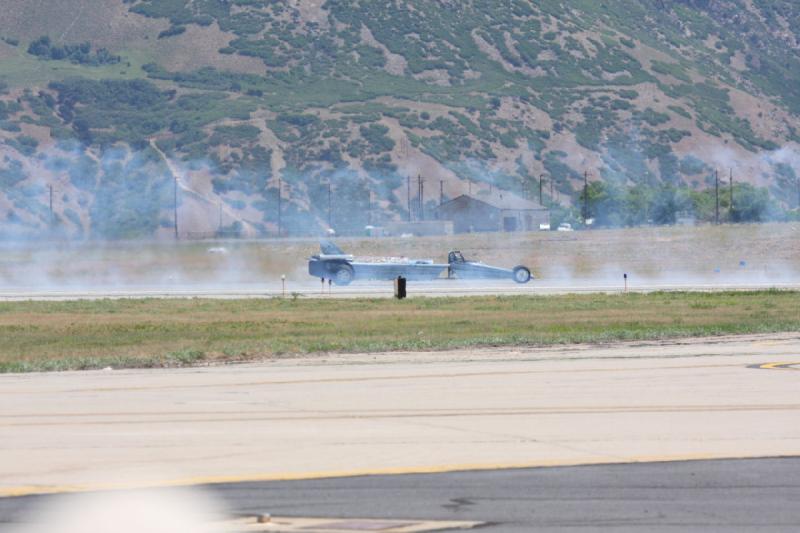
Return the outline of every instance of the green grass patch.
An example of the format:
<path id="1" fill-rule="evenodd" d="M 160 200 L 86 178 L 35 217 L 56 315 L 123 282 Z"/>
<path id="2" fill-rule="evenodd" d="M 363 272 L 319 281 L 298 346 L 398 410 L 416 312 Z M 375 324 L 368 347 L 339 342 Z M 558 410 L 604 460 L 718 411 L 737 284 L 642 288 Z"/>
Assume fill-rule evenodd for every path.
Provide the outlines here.
<path id="1" fill-rule="evenodd" d="M 53 81 L 79 77 L 96 80 L 105 79 L 144 79 L 146 75 L 141 66 L 150 59 L 141 51 L 135 51 L 123 52 L 121 61 L 117 63 L 94 66 L 75 64 L 65 60 L 57 61 L 40 59 L 27 53 L 20 47 L 11 57 L 4 58 L 1 78 L 11 87 L 24 87 L 41 86 Z"/>
<path id="2" fill-rule="evenodd" d="M 0 372 L 19 372 L 105 368 L 185 366 L 204 362 L 259 359 L 298 354 L 408 350 L 436 350 L 489 346 L 548 345 L 574 343 L 596 343 L 714 335 L 800 331 L 800 291 L 761 291 L 757 292 L 613 294 L 542 296 L 435 298 L 418 298 L 402 301 L 384 299 L 328 300 L 270 299 L 258 300 L 114 300 L 59 302 L 0 303 Z"/>

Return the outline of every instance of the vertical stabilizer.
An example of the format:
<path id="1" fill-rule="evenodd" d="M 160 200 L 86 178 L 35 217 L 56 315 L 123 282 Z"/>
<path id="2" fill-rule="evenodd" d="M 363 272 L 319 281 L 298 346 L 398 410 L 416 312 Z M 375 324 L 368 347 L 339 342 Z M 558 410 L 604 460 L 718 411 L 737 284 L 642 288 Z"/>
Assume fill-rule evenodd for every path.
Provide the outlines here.
<path id="1" fill-rule="evenodd" d="M 328 240 L 321 240 L 320 243 L 320 250 L 322 254 L 327 255 L 345 255 L 345 253 L 337 246 L 332 242 Z"/>

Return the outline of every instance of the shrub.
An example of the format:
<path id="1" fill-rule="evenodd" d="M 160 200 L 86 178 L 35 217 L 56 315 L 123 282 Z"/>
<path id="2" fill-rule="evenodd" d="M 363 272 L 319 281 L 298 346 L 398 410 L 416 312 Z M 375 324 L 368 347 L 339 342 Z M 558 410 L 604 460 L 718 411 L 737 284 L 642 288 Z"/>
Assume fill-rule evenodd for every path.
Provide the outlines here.
<path id="1" fill-rule="evenodd" d="M 388 151 L 393 149 L 396 143 L 386 135 L 389 130 L 386 126 L 379 124 L 371 124 L 367 126 L 362 126 L 358 129 L 361 135 L 371 146 L 370 153 L 379 153 Z"/>
<path id="2" fill-rule="evenodd" d="M 120 56 L 111 54 L 107 49 L 101 48 L 92 53 L 92 47 L 90 42 L 86 42 L 78 44 L 67 44 L 60 46 L 53 44 L 49 36 L 43 36 L 30 43 L 27 52 L 32 55 L 46 59 L 55 60 L 68 60 L 73 63 L 89 66 L 96 66 L 119 63 L 122 60 Z"/>
<path id="3" fill-rule="evenodd" d="M 158 34 L 158 39 L 162 39 L 182 34 L 186 31 L 186 26 L 171 26 L 171 27 L 163 31 Z"/>

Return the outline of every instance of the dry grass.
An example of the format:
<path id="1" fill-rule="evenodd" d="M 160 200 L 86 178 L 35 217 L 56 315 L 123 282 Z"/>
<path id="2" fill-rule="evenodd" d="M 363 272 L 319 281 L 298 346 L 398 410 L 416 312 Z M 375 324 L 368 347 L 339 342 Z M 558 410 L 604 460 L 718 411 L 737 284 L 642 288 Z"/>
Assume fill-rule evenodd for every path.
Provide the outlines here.
<path id="1" fill-rule="evenodd" d="M 110 367 L 142 367 L 189 364 L 201 361 L 256 359 L 303 353 L 439 349 L 475 346 L 575 343 L 777 331 L 800 331 L 800 292 L 767 291 L 727 293 L 670 293 L 526 297 L 422 298 L 403 301 L 384 300 L 331 300 L 309 301 L 286 299 L 252 300 L 124 300 L 0 303 L 0 372 Z"/>

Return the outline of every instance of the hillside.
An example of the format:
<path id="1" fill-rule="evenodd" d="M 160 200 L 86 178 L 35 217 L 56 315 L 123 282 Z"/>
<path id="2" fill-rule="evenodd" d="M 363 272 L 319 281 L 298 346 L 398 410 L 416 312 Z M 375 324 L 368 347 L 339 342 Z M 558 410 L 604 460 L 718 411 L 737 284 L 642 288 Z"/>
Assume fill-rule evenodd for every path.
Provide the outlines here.
<path id="1" fill-rule="evenodd" d="M 442 189 L 445 198 L 491 186 L 538 196 L 539 176 L 547 175 L 542 197 L 560 219 L 578 219 L 584 173 L 589 172 L 592 215 L 607 225 L 671 222 L 679 209 L 710 219 L 709 189 L 716 168 L 726 180 L 732 168 L 741 205 L 757 204 L 757 212 L 729 210 L 730 220 L 787 217 L 798 208 L 800 157 L 800 6 L 792 0 L 608 0 L 538 1 L 206 0 L 45 0 L 5 0 L 0 33 L 0 235 L 38 234 L 48 226 L 67 235 L 118 238 L 172 232 L 173 177 L 179 177 L 181 231 L 203 233 L 223 229 L 250 234 L 275 234 L 280 203 L 283 229 L 313 235 L 328 224 L 328 183 L 332 183 L 332 223 L 339 232 L 356 232 L 367 223 L 407 216 L 407 178 L 423 175 L 429 214 Z M 49 186 L 54 191 L 51 217 Z"/>

